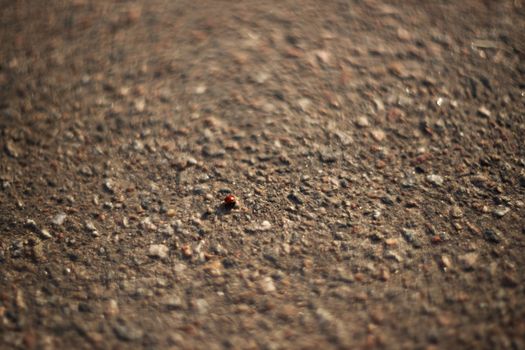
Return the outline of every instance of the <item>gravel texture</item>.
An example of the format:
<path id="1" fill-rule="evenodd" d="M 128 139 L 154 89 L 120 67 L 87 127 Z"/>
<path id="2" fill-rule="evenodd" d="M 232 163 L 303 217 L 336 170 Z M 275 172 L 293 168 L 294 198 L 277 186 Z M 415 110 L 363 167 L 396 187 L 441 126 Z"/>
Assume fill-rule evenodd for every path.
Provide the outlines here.
<path id="1" fill-rule="evenodd" d="M 292 349 L 407 348 L 430 349 L 525 349 L 525 3 L 520 0 L 481 1 L 379 0 L 275 1 L 169 0 L 132 1 L 23 1 L 0 1 L 0 349 Z M 223 202 L 228 194 L 235 195 L 235 203 Z"/>

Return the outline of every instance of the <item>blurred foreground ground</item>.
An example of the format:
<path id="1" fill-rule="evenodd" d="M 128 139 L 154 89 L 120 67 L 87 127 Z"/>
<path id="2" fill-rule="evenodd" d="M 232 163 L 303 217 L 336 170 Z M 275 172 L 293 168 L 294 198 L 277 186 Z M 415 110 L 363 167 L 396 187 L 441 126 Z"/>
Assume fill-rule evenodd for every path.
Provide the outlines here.
<path id="1" fill-rule="evenodd" d="M 521 1 L 384 1 L 378 0 L 312 1 L 84 1 L 0 1 L 0 349 L 217 349 L 480 348 L 523 349 L 525 345 L 525 3 Z M 229 192 L 239 197 L 239 206 L 230 211 L 220 205 Z"/>

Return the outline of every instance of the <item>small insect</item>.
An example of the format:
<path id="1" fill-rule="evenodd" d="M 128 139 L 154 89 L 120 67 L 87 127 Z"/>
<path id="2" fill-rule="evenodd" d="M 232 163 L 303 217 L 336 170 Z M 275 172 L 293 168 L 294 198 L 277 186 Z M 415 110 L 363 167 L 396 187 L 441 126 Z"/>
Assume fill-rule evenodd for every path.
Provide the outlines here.
<path id="1" fill-rule="evenodd" d="M 224 198 L 224 202 L 225 206 L 230 207 L 234 207 L 237 201 L 234 195 L 230 194 Z"/>

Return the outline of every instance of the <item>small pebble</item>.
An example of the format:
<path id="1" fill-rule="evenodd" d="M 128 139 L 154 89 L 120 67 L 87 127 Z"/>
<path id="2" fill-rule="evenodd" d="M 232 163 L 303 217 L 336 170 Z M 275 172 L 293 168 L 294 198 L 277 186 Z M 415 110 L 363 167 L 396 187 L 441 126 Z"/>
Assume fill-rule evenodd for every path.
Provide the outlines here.
<path id="1" fill-rule="evenodd" d="M 417 248 L 421 246 L 421 244 L 419 240 L 415 231 L 407 229 L 403 229 L 402 232 L 403 236 L 407 242 L 411 244 L 415 247 Z"/>
<path id="2" fill-rule="evenodd" d="M 255 224 L 246 228 L 247 231 L 250 232 L 258 232 L 266 231 L 270 230 L 272 226 L 270 222 L 266 220 L 259 224 Z"/>
<path id="3" fill-rule="evenodd" d="M 450 211 L 450 213 L 452 217 L 457 219 L 463 217 L 463 212 L 461 208 L 457 206 L 453 206 Z"/>
<path id="4" fill-rule="evenodd" d="M 298 100 L 296 102 L 299 108 L 304 112 L 306 112 L 312 103 L 310 99 L 306 98 L 302 98 Z"/>
<path id="5" fill-rule="evenodd" d="M 475 267 L 479 256 L 478 253 L 473 252 L 471 253 L 467 253 L 463 255 L 461 255 L 458 259 L 460 264 L 464 270 L 473 270 Z"/>
<path id="6" fill-rule="evenodd" d="M 52 223 L 55 225 L 59 226 L 63 225 L 64 222 L 67 217 L 68 216 L 64 213 L 59 213 L 52 219 Z"/>
<path id="7" fill-rule="evenodd" d="M 165 245 L 161 244 L 153 244 L 149 246 L 148 251 L 148 256 L 154 258 L 164 259 L 168 257 L 169 248 Z"/>
<path id="8" fill-rule="evenodd" d="M 384 255 L 386 259 L 390 259 L 395 261 L 398 262 L 403 262 L 403 258 L 396 252 L 392 251 L 386 251 Z"/>
<path id="9" fill-rule="evenodd" d="M 12 141 L 10 140 L 6 142 L 4 147 L 7 154 L 9 156 L 13 158 L 17 158 L 19 157 L 21 153 L 20 148 Z"/>
<path id="10" fill-rule="evenodd" d="M 478 109 L 478 114 L 483 117 L 486 118 L 490 118 L 491 116 L 491 111 L 485 107 L 483 106 Z"/>
<path id="11" fill-rule="evenodd" d="M 379 142 L 383 141 L 386 137 L 386 135 L 384 131 L 380 129 L 373 129 L 370 133 L 374 140 L 378 142 Z"/>
<path id="12" fill-rule="evenodd" d="M 286 197 L 291 201 L 291 202 L 295 204 L 300 205 L 304 204 L 304 202 L 300 195 L 298 193 L 292 192 Z"/>
<path id="13" fill-rule="evenodd" d="M 449 257 L 445 255 L 442 255 L 440 258 L 439 262 L 441 267 L 445 270 L 449 269 L 452 267 L 452 263 Z"/>
<path id="14" fill-rule="evenodd" d="M 100 235 L 97 229 L 93 223 L 92 221 L 86 221 L 85 224 L 85 229 L 94 236 L 98 236 Z"/>
<path id="15" fill-rule="evenodd" d="M 360 128 L 365 128 L 371 125 L 367 117 L 365 116 L 359 116 L 356 121 L 357 126 L 362 127 Z"/>
<path id="16" fill-rule="evenodd" d="M 204 299 L 200 298 L 193 301 L 193 306 L 196 311 L 200 314 L 204 314 L 208 312 L 209 307 L 209 303 Z"/>
<path id="17" fill-rule="evenodd" d="M 493 210 L 494 215 L 500 218 L 501 218 L 507 214 L 510 210 L 510 208 L 502 206 L 499 206 Z"/>
<path id="18" fill-rule="evenodd" d="M 113 329 L 115 333 L 115 334 L 120 340 L 127 341 L 133 341 L 141 339 L 143 336 L 143 332 L 141 329 L 118 323 L 114 325 Z"/>
<path id="19" fill-rule="evenodd" d="M 105 182 L 104 180 L 104 190 L 108 192 L 109 193 L 114 194 L 115 190 L 115 186 L 113 181 L 109 179 L 108 178 Z"/>
<path id="20" fill-rule="evenodd" d="M 264 293 L 272 293 L 276 291 L 276 288 L 273 281 L 271 277 L 265 277 L 260 281 L 260 285 L 261 289 Z"/>
<path id="21" fill-rule="evenodd" d="M 497 244 L 501 242 L 503 238 L 503 235 L 498 231 L 494 229 L 487 229 L 484 231 L 484 235 L 487 241 Z"/>
<path id="22" fill-rule="evenodd" d="M 183 302 L 180 296 L 176 295 L 169 295 L 164 299 L 163 304 L 170 310 L 179 309 L 183 307 Z"/>
<path id="23" fill-rule="evenodd" d="M 49 231 L 50 230 L 45 229 L 41 229 L 39 232 L 41 237 L 45 239 L 49 239 L 53 237 L 52 236 Z"/>
<path id="24" fill-rule="evenodd" d="M 201 84 L 201 85 L 196 86 L 195 91 L 194 89 L 195 94 L 199 94 L 197 95 L 203 94 L 207 91 L 207 87 L 205 85 Z"/>
<path id="25" fill-rule="evenodd" d="M 443 185 L 444 181 L 443 177 L 439 175 L 431 174 L 426 176 L 426 178 L 428 182 L 436 186 L 440 186 Z"/>

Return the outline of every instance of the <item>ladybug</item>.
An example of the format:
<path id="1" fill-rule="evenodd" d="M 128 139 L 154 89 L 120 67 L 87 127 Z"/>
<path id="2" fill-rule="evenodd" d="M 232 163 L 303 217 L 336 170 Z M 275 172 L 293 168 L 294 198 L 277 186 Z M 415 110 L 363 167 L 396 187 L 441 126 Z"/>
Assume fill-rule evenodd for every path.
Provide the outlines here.
<path id="1" fill-rule="evenodd" d="M 225 206 L 230 207 L 234 207 L 236 203 L 236 199 L 234 195 L 230 194 L 224 198 L 224 202 Z"/>

